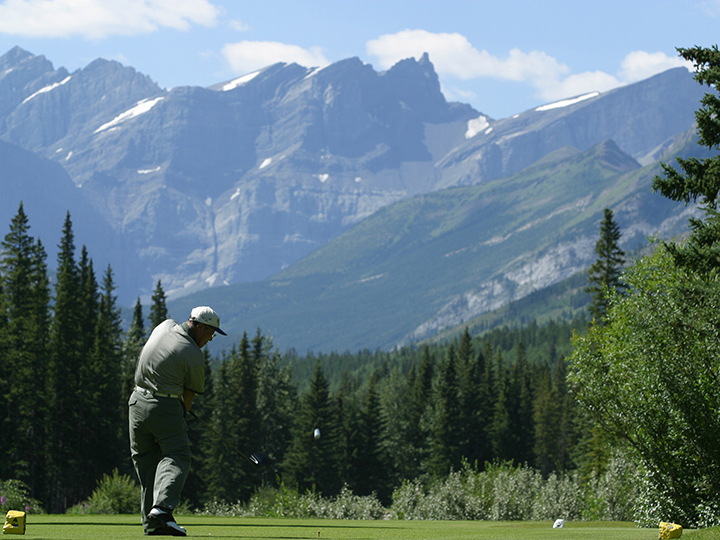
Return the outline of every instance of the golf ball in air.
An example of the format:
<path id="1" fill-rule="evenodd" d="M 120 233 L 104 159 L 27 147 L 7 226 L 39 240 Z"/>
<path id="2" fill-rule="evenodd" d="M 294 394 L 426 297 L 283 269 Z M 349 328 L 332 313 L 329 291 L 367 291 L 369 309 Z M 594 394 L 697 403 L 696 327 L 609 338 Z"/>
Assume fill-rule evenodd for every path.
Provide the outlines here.
<path id="1" fill-rule="evenodd" d="M 315 439 L 319 439 L 321 434 L 319 429 L 317 428 L 316 428 L 313 433 L 313 435 Z"/>

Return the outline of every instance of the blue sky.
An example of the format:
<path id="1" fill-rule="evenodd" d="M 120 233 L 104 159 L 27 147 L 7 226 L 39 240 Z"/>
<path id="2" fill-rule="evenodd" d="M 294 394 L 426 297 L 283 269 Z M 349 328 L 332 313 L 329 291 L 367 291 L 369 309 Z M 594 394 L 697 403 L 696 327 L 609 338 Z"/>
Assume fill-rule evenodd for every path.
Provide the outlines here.
<path id="1" fill-rule="evenodd" d="M 208 86 L 251 72 L 276 62 L 296 62 L 307 67 L 322 66 L 355 56 L 382 72 L 399 60 L 428 52 L 439 76 L 443 91 L 449 100 L 466 102 L 493 118 L 503 118 L 542 104 L 593 91 L 604 91 L 645 78 L 680 64 L 675 47 L 711 46 L 720 43 L 720 0 L 605 0 L 601 2 L 553 0 L 379 0 L 5 0 L 0 3 L 0 55 L 17 45 L 71 71 L 84 67 L 98 57 L 115 60 L 139 70 L 165 88 L 188 85 Z"/>

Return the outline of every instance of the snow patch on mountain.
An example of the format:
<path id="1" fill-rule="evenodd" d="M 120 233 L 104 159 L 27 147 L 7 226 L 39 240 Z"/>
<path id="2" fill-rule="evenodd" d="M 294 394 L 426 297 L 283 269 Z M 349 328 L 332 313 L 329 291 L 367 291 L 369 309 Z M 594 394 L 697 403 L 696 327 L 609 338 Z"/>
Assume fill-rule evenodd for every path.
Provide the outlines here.
<path id="1" fill-rule="evenodd" d="M 541 106 L 536 108 L 535 111 L 545 111 L 559 108 L 563 108 L 600 95 L 600 92 L 596 91 L 573 98 L 563 100 Z"/>
<path id="2" fill-rule="evenodd" d="M 240 86 L 242 86 L 256 77 L 262 71 L 257 71 L 252 73 L 244 75 L 227 83 L 222 87 L 222 91 L 227 91 L 232 90 Z"/>
<path id="3" fill-rule="evenodd" d="M 139 101 L 135 106 L 119 115 L 109 122 L 101 126 L 94 131 L 94 133 L 98 133 L 118 125 L 126 121 L 139 116 L 149 111 L 158 103 L 164 99 L 164 95 L 151 100 L 148 98 Z"/>
<path id="4" fill-rule="evenodd" d="M 478 118 L 472 119 L 467 122 L 467 130 L 465 134 L 465 139 L 471 139 L 479 133 L 489 127 L 488 117 L 481 115 Z"/>
<path id="5" fill-rule="evenodd" d="M 73 77 L 69 76 L 63 80 L 57 83 L 54 83 L 43 88 L 37 91 L 28 97 L 23 100 L 23 104 L 31 100 L 37 96 L 41 94 L 49 92 L 54 89 L 58 87 L 67 83 Z"/>

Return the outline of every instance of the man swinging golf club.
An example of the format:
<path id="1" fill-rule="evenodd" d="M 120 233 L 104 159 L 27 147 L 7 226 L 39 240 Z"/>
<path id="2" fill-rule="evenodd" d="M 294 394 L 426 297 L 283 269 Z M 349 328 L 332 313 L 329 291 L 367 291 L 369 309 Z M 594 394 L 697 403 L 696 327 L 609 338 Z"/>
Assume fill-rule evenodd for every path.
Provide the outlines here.
<path id="1" fill-rule="evenodd" d="M 136 386 L 129 400 L 129 431 L 132 460 L 141 485 L 141 504 L 142 522 L 146 535 L 186 536 L 186 530 L 177 524 L 171 512 L 179 503 L 181 493 L 190 469 L 191 456 L 185 416 L 190 409 L 195 395 L 203 393 L 205 388 L 205 361 L 202 349 L 217 333 L 227 335 L 220 327 L 219 317 L 213 309 L 204 306 L 194 308 L 186 322 L 180 324 L 169 318 L 153 330 L 139 357 L 134 380 Z"/>

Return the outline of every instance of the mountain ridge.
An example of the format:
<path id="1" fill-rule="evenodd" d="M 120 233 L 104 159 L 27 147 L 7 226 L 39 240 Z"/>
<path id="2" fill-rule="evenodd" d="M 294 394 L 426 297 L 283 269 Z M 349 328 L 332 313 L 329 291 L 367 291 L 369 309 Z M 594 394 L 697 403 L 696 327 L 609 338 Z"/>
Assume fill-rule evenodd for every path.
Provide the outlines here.
<path id="1" fill-rule="evenodd" d="M 72 215 L 81 221 L 91 213 L 105 221 L 103 226 L 85 228 L 82 243 L 101 245 L 107 235 L 115 248 L 96 254 L 98 267 L 111 263 L 123 288 L 118 291 L 125 306 L 150 294 L 159 279 L 170 299 L 223 297 L 227 286 L 250 282 L 243 294 L 253 287 L 299 302 L 341 335 L 358 322 L 352 315 L 328 320 L 327 315 L 357 300 L 371 320 L 370 298 L 387 303 L 383 323 L 357 330 L 387 348 L 432 332 L 455 320 L 551 284 L 589 261 L 591 219 L 607 204 L 623 218 L 630 242 L 644 241 L 649 230 L 678 230 L 681 210 L 655 202 L 643 191 L 658 157 L 692 129 L 695 110 L 704 91 L 683 67 L 607 92 L 576 96 L 496 120 L 466 105 L 446 101 L 429 56 L 406 59 L 381 73 L 354 57 L 320 69 L 280 63 L 208 88 L 186 86 L 163 90 L 148 76 L 116 62 L 99 59 L 71 73 L 16 47 L 0 58 L 0 139 L 61 167 L 76 187 Z M 316 298 L 293 292 L 291 281 L 301 281 L 317 293 Z M 337 248 L 347 244 L 368 257 L 363 262 Z M 303 345 L 342 344 L 315 337 Z M 395 327 L 393 319 L 406 316 L 413 326 Z M 347 296 L 346 292 L 366 288 L 367 298 Z M 382 249 L 357 239 L 365 231 Z M 36 196 L 21 184 L 17 198 Z M 320 332 L 306 316 L 305 331 Z M 389 229 L 375 228 L 386 219 Z M 324 267 L 312 267 L 325 256 Z M 346 342 L 358 345 L 359 335 Z"/>
<path id="2" fill-rule="evenodd" d="M 622 244 L 628 251 L 646 243 L 646 236 L 660 232 L 666 239 L 685 231 L 694 207 L 687 208 L 649 192 L 651 178 L 660 171 L 659 165 L 642 167 L 611 141 L 605 141 L 585 152 L 545 161 L 507 178 L 425 194 L 391 204 L 275 276 L 264 281 L 198 293 L 170 302 L 173 312 L 184 312 L 203 297 L 211 302 L 224 316 L 224 326 L 239 339 L 240 328 L 259 327 L 274 337 L 276 344 L 301 350 L 341 351 L 368 348 L 390 349 L 420 340 L 555 284 L 586 269 L 595 258 L 594 245 L 605 205 L 612 207 L 623 232 Z M 686 145 L 674 148 L 678 154 L 697 153 L 699 147 Z"/>

